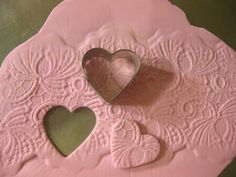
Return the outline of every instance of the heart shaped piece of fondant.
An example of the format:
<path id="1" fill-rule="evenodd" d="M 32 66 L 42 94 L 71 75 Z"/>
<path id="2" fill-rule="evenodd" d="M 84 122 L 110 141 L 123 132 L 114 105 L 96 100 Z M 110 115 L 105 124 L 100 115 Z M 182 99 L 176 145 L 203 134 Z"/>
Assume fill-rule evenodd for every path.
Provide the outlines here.
<path id="1" fill-rule="evenodd" d="M 92 131 L 95 125 L 96 119 L 95 115 L 91 109 L 87 108 L 81 108 L 73 112 L 68 111 L 66 108 L 62 107 L 55 107 L 48 112 L 45 117 L 44 122 L 45 129 L 48 136 L 52 143 L 56 148 L 62 155 L 67 156 L 73 152 L 89 135 Z"/>
<path id="2" fill-rule="evenodd" d="M 122 120 L 114 125 L 112 133 L 111 142 L 111 153 L 113 161 L 114 166 L 117 168 L 125 168 L 136 167 L 142 165 L 144 165 L 153 161 L 157 158 L 160 152 L 160 146 L 159 142 L 154 136 L 146 134 L 144 135 L 141 134 L 139 127 L 135 122 L 128 120 Z"/>
<path id="3" fill-rule="evenodd" d="M 133 52 L 129 50 L 123 49 L 116 52 L 112 54 L 104 49 L 100 48 L 93 48 L 86 53 L 83 58 L 82 64 L 86 78 L 101 97 L 107 102 L 111 102 L 119 95 L 124 91 L 133 79 L 139 70 L 140 66 L 140 60 L 138 56 Z"/>

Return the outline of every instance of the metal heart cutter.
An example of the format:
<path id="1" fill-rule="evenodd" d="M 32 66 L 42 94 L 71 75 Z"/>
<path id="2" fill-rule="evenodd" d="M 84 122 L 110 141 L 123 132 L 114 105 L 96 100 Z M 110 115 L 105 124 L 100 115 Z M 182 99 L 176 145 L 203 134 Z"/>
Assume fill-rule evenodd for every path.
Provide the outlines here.
<path id="1" fill-rule="evenodd" d="M 138 55 L 134 52 L 126 49 L 122 49 L 113 53 L 101 48 L 94 48 L 86 52 L 82 60 L 82 66 L 86 79 L 96 91 L 98 94 L 105 102 L 110 103 L 122 93 L 131 83 L 137 74 L 140 68 L 140 59 Z"/>

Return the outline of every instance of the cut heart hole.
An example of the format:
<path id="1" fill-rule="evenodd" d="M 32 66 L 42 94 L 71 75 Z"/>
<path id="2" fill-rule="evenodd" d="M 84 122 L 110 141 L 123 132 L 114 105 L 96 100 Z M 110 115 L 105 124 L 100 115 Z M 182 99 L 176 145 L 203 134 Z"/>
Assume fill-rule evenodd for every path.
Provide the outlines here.
<path id="1" fill-rule="evenodd" d="M 126 89 L 138 72 L 140 68 L 140 60 L 138 55 L 132 51 L 124 49 L 118 51 L 112 54 L 104 49 L 100 48 L 93 48 L 87 52 L 84 56 L 82 61 L 82 65 L 86 78 L 97 92 L 106 102 L 110 103 Z"/>
<path id="2" fill-rule="evenodd" d="M 80 108 L 73 112 L 71 112 L 67 109 L 65 107 L 60 106 L 56 107 L 55 107 L 48 111 L 44 119 L 44 126 L 47 134 L 49 138 L 52 143 L 56 148 L 63 156 L 67 156 L 70 154 L 82 144 L 92 131 L 94 129 L 96 122 L 96 117 L 94 113 L 91 109 L 84 107 Z"/>

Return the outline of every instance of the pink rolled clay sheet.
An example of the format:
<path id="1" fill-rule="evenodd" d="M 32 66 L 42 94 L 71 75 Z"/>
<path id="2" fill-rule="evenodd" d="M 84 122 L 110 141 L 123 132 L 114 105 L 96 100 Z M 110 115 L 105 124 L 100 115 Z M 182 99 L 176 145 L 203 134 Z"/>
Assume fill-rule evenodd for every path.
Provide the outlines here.
<path id="1" fill-rule="evenodd" d="M 218 38 L 206 30 L 190 25 L 182 11 L 167 0 L 112 0 L 65 0 L 53 10 L 47 21 L 38 34 L 16 48 L 7 56 L 2 65 L 0 71 L 0 177 L 14 176 L 19 177 L 169 177 L 216 177 L 230 162 L 236 154 L 236 52 Z M 84 54 L 89 50 L 97 47 L 105 49 L 112 53 L 122 49 L 130 49 L 140 57 L 141 67 L 139 72 L 133 81 L 125 91 L 110 104 L 106 104 L 98 95 L 96 90 L 85 80 L 81 62 Z M 94 129 L 84 143 L 68 156 L 64 157 L 59 153 L 50 141 L 45 132 L 43 121 L 45 114 L 53 107 L 62 105 L 72 112 L 81 107 L 87 107 L 93 110 L 96 116 L 97 123 Z M 121 66 L 117 68 L 117 75 L 112 74 L 112 79 L 119 78 L 117 83 L 126 85 L 132 75 L 132 67 L 121 62 Z M 98 72 L 100 65 L 91 71 Z"/>

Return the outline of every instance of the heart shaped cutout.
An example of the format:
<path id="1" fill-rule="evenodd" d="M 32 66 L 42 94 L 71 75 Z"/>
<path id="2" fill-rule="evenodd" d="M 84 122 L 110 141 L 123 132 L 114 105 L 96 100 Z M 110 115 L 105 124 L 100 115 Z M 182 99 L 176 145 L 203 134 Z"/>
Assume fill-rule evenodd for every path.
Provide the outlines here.
<path id="1" fill-rule="evenodd" d="M 81 108 L 78 109 L 73 112 L 71 112 L 67 109 L 65 107 L 59 106 L 55 107 L 48 111 L 44 119 L 44 124 L 45 130 L 49 138 L 52 143 L 56 148 L 63 156 L 67 156 L 70 154 L 82 144 L 92 131 L 94 129 L 96 122 L 96 117 L 94 113 L 91 109 L 85 107 Z"/>
<path id="2" fill-rule="evenodd" d="M 128 86 L 137 74 L 140 68 L 140 60 L 137 54 L 130 50 L 123 49 L 116 52 L 112 54 L 106 50 L 101 48 L 93 48 L 87 52 L 84 56 L 82 61 L 82 65 L 85 75 L 86 79 L 96 91 L 106 102 L 110 103 L 124 91 Z"/>
<path id="3" fill-rule="evenodd" d="M 116 168 L 130 168 L 139 166 L 147 164 L 153 161 L 159 156 L 160 150 L 160 144 L 158 140 L 158 139 L 153 136 L 148 134 L 142 135 L 139 128 L 138 124 L 133 121 L 129 120 L 122 120 L 114 125 L 113 128 L 111 138 L 111 152 L 113 163 Z"/>

